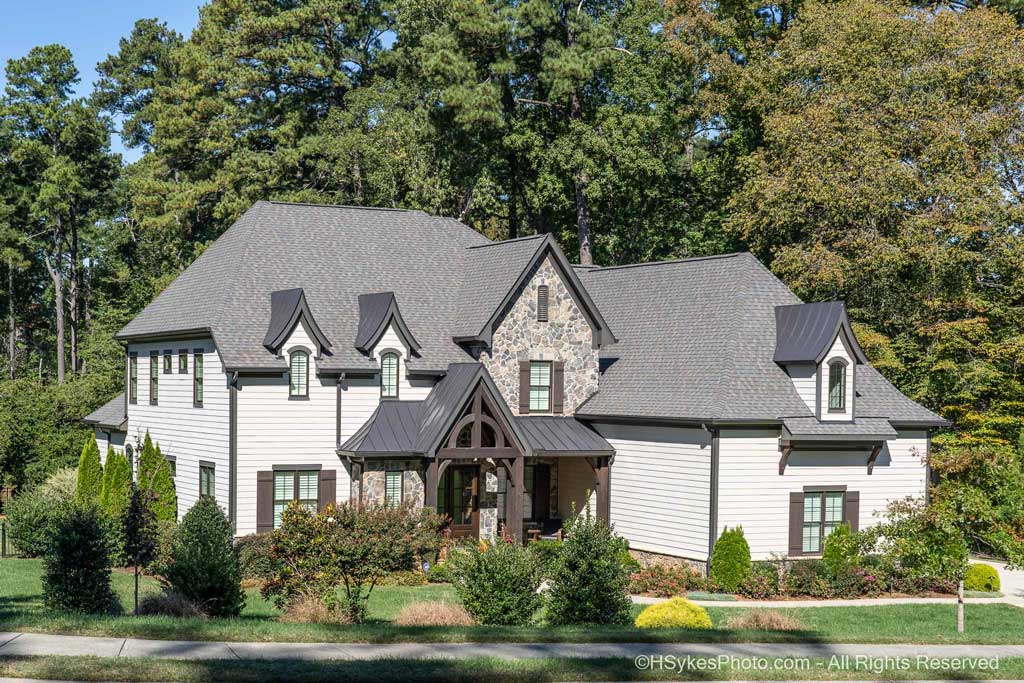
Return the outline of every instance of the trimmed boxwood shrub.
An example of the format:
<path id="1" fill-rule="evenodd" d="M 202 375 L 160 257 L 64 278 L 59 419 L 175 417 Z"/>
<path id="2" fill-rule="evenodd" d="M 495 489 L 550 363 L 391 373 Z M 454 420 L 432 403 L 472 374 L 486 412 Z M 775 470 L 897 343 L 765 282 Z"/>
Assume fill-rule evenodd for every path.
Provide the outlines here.
<path id="1" fill-rule="evenodd" d="M 533 541 L 528 544 L 527 548 L 536 558 L 541 568 L 541 572 L 545 578 L 550 578 L 554 571 L 562 550 L 562 542 L 556 540 L 546 539 Z"/>
<path id="2" fill-rule="evenodd" d="M 18 494 L 5 506 L 9 536 L 16 552 L 22 556 L 32 558 L 44 556 L 47 546 L 47 533 L 54 510 L 53 501 L 48 500 L 37 491 Z"/>
<path id="3" fill-rule="evenodd" d="M 975 563 L 969 565 L 964 577 L 964 590 L 977 591 L 992 592 L 1000 590 L 1000 579 L 997 570 L 990 565 L 983 563 Z"/>
<path id="4" fill-rule="evenodd" d="M 94 503 L 76 504 L 66 503 L 58 506 L 48 529 L 46 553 L 44 557 L 42 583 L 44 604 L 50 609 L 82 613 L 104 614 L 115 611 L 119 606 L 110 585 L 110 559 L 109 536 L 105 517 Z"/>
<path id="5" fill-rule="evenodd" d="M 540 566 L 534 555 L 513 539 L 495 541 L 493 545 L 485 544 L 460 546 L 454 551 L 446 564 L 450 566 L 455 590 L 462 604 L 478 623 L 485 625 L 526 625 L 543 602 L 537 591 L 541 582 Z"/>
<path id="6" fill-rule="evenodd" d="M 566 524 L 566 537 L 550 578 L 549 601 L 547 616 L 549 622 L 557 625 L 580 624 L 627 624 L 630 618 L 629 573 L 622 561 L 622 541 L 614 536 L 610 528 L 602 520 L 581 513 Z"/>
<path id="7" fill-rule="evenodd" d="M 246 602 L 240 583 L 241 577 L 238 560 L 232 544 L 233 534 L 231 525 L 213 498 L 202 496 L 184 517 L 173 538 L 168 565 L 160 570 L 170 589 L 198 606 L 205 613 L 216 617 L 237 616 Z"/>
<path id="8" fill-rule="evenodd" d="M 98 502 L 101 493 L 103 481 L 103 471 L 100 461 L 100 453 L 95 438 L 90 436 L 85 443 L 79 460 L 77 474 L 76 501 L 81 502 Z"/>
<path id="9" fill-rule="evenodd" d="M 713 583 L 723 591 L 733 593 L 737 592 L 749 574 L 751 567 L 751 556 L 749 546 L 745 538 L 741 527 L 737 527 L 731 530 L 726 528 L 716 542 L 712 553 L 710 577 Z"/>
<path id="10" fill-rule="evenodd" d="M 712 629 L 712 623 L 706 611 L 701 607 L 684 598 L 678 597 L 645 608 L 637 617 L 635 621 L 635 627 L 642 629 L 667 628 L 701 629 Z"/>

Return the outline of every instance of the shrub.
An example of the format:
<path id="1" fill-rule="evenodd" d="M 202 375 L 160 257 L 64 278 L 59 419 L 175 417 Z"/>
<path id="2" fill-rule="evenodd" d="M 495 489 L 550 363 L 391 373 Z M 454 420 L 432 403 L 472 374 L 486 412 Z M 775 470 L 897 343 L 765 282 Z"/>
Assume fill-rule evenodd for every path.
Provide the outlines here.
<path id="1" fill-rule="evenodd" d="M 101 493 L 103 481 L 103 471 L 100 461 L 100 453 L 95 438 L 91 436 L 86 440 L 79 459 L 77 472 L 76 491 L 75 495 L 78 502 L 98 502 Z"/>
<path id="2" fill-rule="evenodd" d="M 147 430 L 139 459 L 139 486 L 144 490 L 151 492 L 150 504 L 158 522 L 176 521 L 177 516 L 177 498 L 169 463 L 162 454 L 159 444 L 154 445 Z"/>
<path id="3" fill-rule="evenodd" d="M 160 570 L 170 589 L 196 604 L 206 613 L 212 616 L 238 616 L 244 604 L 245 597 L 240 585 L 241 580 L 237 557 L 232 546 L 232 527 L 212 497 L 202 496 L 185 516 L 174 534 L 168 565 Z"/>
<path id="4" fill-rule="evenodd" d="M 681 564 L 656 563 L 643 568 L 630 576 L 630 592 L 636 594 L 652 595 L 659 597 L 672 597 L 684 595 L 689 591 L 701 591 L 709 589 L 708 581 L 689 565 Z"/>
<path id="5" fill-rule="evenodd" d="M 66 467 L 58 470 L 50 475 L 40 486 L 38 490 L 40 495 L 51 502 L 71 502 L 76 500 L 78 472 L 76 468 Z M 98 492 L 91 502 L 98 502 Z"/>
<path id="6" fill-rule="evenodd" d="M 378 582 L 378 585 L 399 586 L 416 586 L 428 584 L 427 574 L 418 569 L 413 569 L 393 572 L 386 575 Z"/>
<path id="7" fill-rule="evenodd" d="M 120 519 L 128 505 L 132 480 L 132 472 L 131 467 L 126 457 L 110 448 L 107 455 L 100 497 L 100 504 L 103 510 L 113 519 Z"/>
<path id="8" fill-rule="evenodd" d="M 795 561 L 789 564 L 784 574 L 782 586 L 784 591 L 787 595 L 823 598 L 831 597 L 833 591 L 829 580 L 830 574 L 828 568 L 821 560 L 813 559 Z"/>
<path id="9" fill-rule="evenodd" d="M 990 565 L 982 563 L 970 564 L 965 573 L 964 580 L 965 590 L 991 592 L 1000 590 L 1000 578 L 995 568 Z"/>
<path id="10" fill-rule="evenodd" d="M 541 569 L 542 575 L 546 578 L 550 578 L 554 571 L 562 550 L 562 542 L 556 540 L 546 539 L 542 539 L 536 541 L 530 542 L 527 547 L 530 552 L 534 555 Z"/>
<path id="11" fill-rule="evenodd" d="M 144 596 L 140 601 L 137 614 L 144 615 L 161 615 L 182 618 L 205 618 L 206 614 L 193 602 L 173 591 L 165 591 Z"/>
<path id="12" fill-rule="evenodd" d="M 629 574 L 621 559 L 622 541 L 614 536 L 608 524 L 588 513 L 573 517 L 566 525 L 566 537 L 550 578 L 549 602 L 547 613 L 548 621 L 556 625 L 575 624 L 628 624 L 630 617 Z"/>
<path id="13" fill-rule="evenodd" d="M 722 590 L 732 593 L 737 592 L 740 586 L 749 574 L 751 566 L 751 558 L 749 546 L 745 539 L 741 526 L 734 529 L 725 529 L 715 544 L 712 553 L 710 579 Z"/>
<path id="14" fill-rule="evenodd" d="M 10 539 L 17 552 L 23 556 L 31 558 L 44 556 L 47 546 L 47 533 L 54 510 L 54 504 L 35 490 L 17 495 L 5 506 L 5 511 Z"/>
<path id="15" fill-rule="evenodd" d="M 472 626 L 476 623 L 468 611 L 458 604 L 438 601 L 418 602 L 407 604 L 395 618 L 393 623 L 398 626 Z"/>
<path id="16" fill-rule="evenodd" d="M 620 562 L 629 575 L 641 570 L 642 566 L 638 560 L 631 554 L 627 548 L 619 552 L 619 556 Z"/>
<path id="17" fill-rule="evenodd" d="M 834 577 L 848 572 L 856 565 L 859 556 L 858 539 L 857 535 L 852 532 L 848 524 L 844 523 L 834 529 L 825 539 L 822 555 L 822 559 Z"/>
<path id="18" fill-rule="evenodd" d="M 767 599 L 779 596 L 781 592 L 780 585 L 780 568 L 775 562 L 754 562 L 751 567 L 751 571 L 739 588 L 739 594 L 752 599 Z"/>
<path id="19" fill-rule="evenodd" d="M 530 621 L 534 613 L 542 605 L 542 599 L 537 593 L 541 580 L 541 571 L 535 556 L 513 539 L 502 539 L 489 546 L 485 544 L 460 546 L 453 551 L 448 563 L 451 567 L 454 588 L 462 604 L 478 623 L 486 625 L 524 625 Z"/>
<path id="20" fill-rule="evenodd" d="M 437 563 L 432 565 L 431 565 L 427 573 L 427 580 L 431 583 L 452 583 L 452 577 L 448 563 Z"/>
<path id="21" fill-rule="evenodd" d="M 287 623 L 340 624 L 351 624 L 348 613 L 338 601 L 325 599 L 323 595 L 316 591 L 299 594 L 288 606 L 279 619 Z"/>
<path id="22" fill-rule="evenodd" d="M 798 631 L 806 629 L 804 624 L 795 618 L 776 610 L 751 609 L 731 617 L 726 624 L 727 628 L 737 630 L 790 631 Z"/>
<path id="23" fill-rule="evenodd" d="M 50 609 L 82 613 L 101 614 L 112 612 L 119 606 L 110 585 L 110 555 L 108 531 L 104 517 L 95 504 L 77 504 L 64 503 L 57 507 L 48 531 L 42 581 L 44 603 Z"/>
<path id="24" fill-rule="evenodd" d="M 157 544 L 157 534 L 156 519 L 147 499 L 153 494 L 139 489 L 136 485 L 132 483 L 132 492 L 128 508 L 122 520 L 122 536 L 124 543 L 124 555 L 129 566 L 134 567 L 134 612 L 139 613 L 139 578 L 140 568 L 149 565 L 156 558 Z"/>
<path id="25" fill-rule="evenodd" d="M 241 575 L 244 580 L 266 580 L 273 574 L 273 564 L 270 558 L 270 551 L 273 534 L 265 533 L 260 534 L 252 534 L 236 539 L 235 547 L 238 558 Z"/>
<path id="26" fill-rule="evenodd" d="M 637 617 L 635 621 L 635 627 L 643 629 L 666 628 L 701 629 L 712 629 L 712 624 L 706 610 L 684 598 L 677 597 L 645 608 Z"/>

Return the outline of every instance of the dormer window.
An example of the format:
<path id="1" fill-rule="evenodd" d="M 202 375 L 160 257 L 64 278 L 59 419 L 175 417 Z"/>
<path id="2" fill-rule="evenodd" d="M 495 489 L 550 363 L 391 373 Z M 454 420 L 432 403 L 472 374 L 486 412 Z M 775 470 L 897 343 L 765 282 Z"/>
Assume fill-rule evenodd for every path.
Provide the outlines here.
<path id="1" fill-rule="evenodd" d="M 304 350 L 296 350 L 291 352 L 289 359 L 289 398 L 308 398 L 309 353 Z"/>
<path id="2" fill-rule="evenodd" d="M 840 359 L 835 359 L 828 364 L 828 410 L 831 412 L 845 412 L 846 408 L 846 362 Z"/>
<path id="3" fill-rule="evenodd" d="M 549 289 L 547 285 L 539 285 L 537 292 L 537 320 L 540 322 L 548 322 L 549 318 Z"/>
<path id="4" fill-rule="evenodd" d="M 398 398 L 398 354 L 390 351 L 381 354 L 381 398 Z"/>

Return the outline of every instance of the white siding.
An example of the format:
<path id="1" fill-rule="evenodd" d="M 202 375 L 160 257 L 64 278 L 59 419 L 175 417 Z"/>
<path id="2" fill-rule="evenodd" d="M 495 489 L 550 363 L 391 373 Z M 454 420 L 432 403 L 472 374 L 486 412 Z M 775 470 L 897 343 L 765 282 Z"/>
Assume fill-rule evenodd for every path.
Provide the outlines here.
<path id="1" fill-rule="evenodd" d="M 108 432 L 98 427 L 94 427 L 94 433 L 97 446 L 99 450 L 101 464 L 105 464 L 106 458 L 108 451 L 108 447 L 112 446 L 116 452 L 123 453 L 126 437 L 125 432 Z"/>
<path id="2" fill-rule="evenodd" d="M 860 492 L 859 525 L 861 529 L 879 521 L 889 502 L 910 496 L 919 497 L 925 494 L 927 435 L 922 431 L 900 433 L 897 438 L 888 441 L 877 459 L 873 474 L 867 475 L 867 451 L 792 451 L 784 476 L 778 474 L 779 452 L 777 430 L 722 430 L 720 444 L 718 534 L 725 527 L 742 526 L 754 559 L 766 559 L 773 553 L 785 555 L 788 551 L 789 492 L 801 492 L 805 486 L 844 485 L 850 490 Z"/>
<path id="3" fill-rule="evenodd" d="M 217 502 L 227 512 L 229 496 L 229 430 L 227 377 L 211 339 L 182 341 L 129 344 L 129 351 L 138 353 L 138 386 L 137 403 L 128 406 L 128 441 L 137 449 L 148 430 L 154 442 L 159 444 L 164 455 L 175 457 L 179 518 L 186 513 L 198 498 L 199 487 L 198 476 L 199 460 L 215 463 L 215 489 Z M 166 374 L 159 368 L 158 405 L 150 406 L 149 371 L 151 350 L 161 353 L 156 360 L 161 363 L 164 349 L 172 352 L 172 373 Z M 204 401 L 201 409 L 193 406 L 194 349 L 201 349 L 204 360 Z M 178 374 L 178 352 L 181 348 L 189 351 L 188 374 Z"/>
<path id="4" fill-rule="evenodd" d="M 403 341 L 393 325 L 389 325 L 387 329 L 370 354 L 377 359 L 378 369 L 380 365 L 380 357 L 386 351 L 390 350 L 399 353 L 399 370 L 398 377 L 399 386 L 398 399 L 403 400 L 421 400 L 425 398 L 435 382 L 428 380 L 409 380 L 407 373 L 406 360 L 410 353 L 409 348 Z"/>
<path id="5" fill-rule="evenodd" d="M 786 365 L 786 369 L 800 397 L 811 412 L 816 413 L 817 367 L 812 363 L 801 363 Z"/>
<path id="6" fill-rule="evenodd" d="M 337 498 L 347 500 L 349 488 L 348 475 L 335 451 L 336 427 L 336 381 L 332 378 L 320 378 L 316 375 L 315 360 L 310 358 L 308 399 L 290 399 L 287 373 L 272 377 L 241 377 L 237 400 L 237 464 L 238 492 L 236 532 L 239 536 L 256 532 L 256 480 L 258 471 L 270 470 L 276 465 L 318 465 L 323 469 L 334 469 L 337 473 Z M 317 348 L 303 325 L 299 325 L 282 348 L 281 353 L 286 359 L 293 348 L 300 347 L 313 350 Z"/>
<path id="7" fill-rule="evenodd" d="M 710 436 L 705 430 L 690 428 L 646 427 L 600 424 L 597 429 L 617 451 L 611 470 L 610 514 L 617 533 L 628 539 L 633 549 L 703 560 L 707 557 L 710 496 L 710 467 L 711 455 Z"/>
<path id="8" fill-rule="evenodd" d="M 853 414 L 855 364 L 844 342 L 844 335 L 839 334 L 832 347 L 819 366 L 819 371 L 821 375 L 820 389 L 821 395 L 821 412 L 820 419 L 824 421 L 844 420 L 848 422 Z M 845 388 L 845 412 L 830 412 L 828 408 L 828 363 L 836 358 L 843 359 L 847 364 L 847 372 Z"/>

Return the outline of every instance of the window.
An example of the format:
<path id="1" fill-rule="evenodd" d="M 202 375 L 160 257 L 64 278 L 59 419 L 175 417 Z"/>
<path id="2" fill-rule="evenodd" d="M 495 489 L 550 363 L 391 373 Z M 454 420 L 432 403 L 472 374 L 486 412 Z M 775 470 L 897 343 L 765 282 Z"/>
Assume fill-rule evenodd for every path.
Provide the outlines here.
<path id="1" fill-rule="evenodd" d="M 548 301 L 549 291 L 547 285 L 541 285 L 538 287 L 537 298 L 537 320 L 540 322 L 548 322 L 549 318 L 549 310 Z"/>
<path id="2" fill-rule="evenodd" d="M 167 462 L 170 475 L 172 479 L 176 477 L 176 458 L 172 456 L 164 456 Z"/>
<path id="3" fill-rule="evenodd" d="M 318 509 L 319 489 L 319 472 L 315 470 L 283 470 L 274 472 L 274 492 L 273 507 L 274 515 L 273 526 L 277 529 L 280 525 L 283 512 L 293 500 L 298 501 L 305 508 L 314 512 Z"/>
<path id="4" fill-rule="evenodd" d="M 841 412 L 845 411 L 846 377 L 846 364 L 840 360 L 835 360 L 830 363 L 828 367 L 829 392 L 828 397 L 828 407 L 829 411 Z"/>
<path id="5" fill-rule="evenodd" d="M 203 403 L 203 381 L 204 359 L 203 353 L 201 349 L 195 349 L 194 354 L 193 393 L 194 407 L 202 407 Z"/>
<path id="6" fill-rule="evenodd" d="M 394 508 L 401 505 L 403 494 L 403 474 L 402 470 L 394 469 L 390 469 L 385 472 L 386 478 L 385 485 L 385 503 L 387 507 Z"/>
<path id="7" fill-rule="evenodd" d="M 137 354 L 131 352 L 129 360 L 129 397 L 130 403 L 134 404 L 137 403 L 138 387 L 138 359 Z"/>
<path id="8" fill-rule="evenodd" d="M 172 352 L 169 350 L 165 350 L 163 353 L 163 374 L 172 374 Z"/>
<path id="9" fill-rule="evenodd" d="M 381 357 L 381 398 L 398 398 L 398 357 L 397 353 L 391 352 L 385 352 Z"/>
<path id="10" fill-rule="evenodd" d="M 529 412 L 551 412 L 551 373 L 552 363 L 545 361 L 530 362 Z"/>
<path id="11" fill-rule="evenodd" d="M 188 349 L 181 349 L 178 353 L 178 374 L 188 374 Z"/>
<path id="12" fill-rule="evenodd" d="M 309 356 L 308 352 L 301 350 L 295 350 L 290 355 L 290 379 L 289 394 L 290 398 L 308 398 L 308 364 Z"/>
<path id="13" fill-rule="evenodd" d="M 153 351 L 150 355 L 150 362 L 149 401 L 150 405 L 158 405 L 158 373 L 159 369 L 158 365 L 159 359 L 157 352 Z"/>
<path id="14" fill-rule="evenodd" d="M 806 554 L 817 554 L 821 552 L 825 538 L 844 521 L 843 516 L 845 493 L 841 492 L 818 491 L 805 493 L 804 502 L 803 536 L 802 551 Z"/>
<path id="15" fill-rule="evenodd" d="M 200 461 L 199 473 L 199 495 L 204 496 L 215 497 L 215 464 Z"/>

